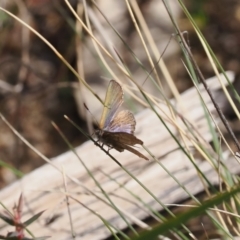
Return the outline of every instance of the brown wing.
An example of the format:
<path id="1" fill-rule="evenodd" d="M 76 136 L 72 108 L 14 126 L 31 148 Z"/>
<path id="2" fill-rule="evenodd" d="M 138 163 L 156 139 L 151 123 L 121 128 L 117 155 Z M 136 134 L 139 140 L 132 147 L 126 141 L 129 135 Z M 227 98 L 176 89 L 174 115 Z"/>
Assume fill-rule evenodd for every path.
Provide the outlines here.
<path id="1" fill-rule="evenodd" d="M 131 112 L 127 110 L 123 110 L 123 111 L 118 112 L 111 121 L 110 123 L 104 130 L 112 132 L 123 132 L 131 134 L 133 134 L 135 130 L 136 122 L 134 116 Z"/>
<path id="2" fill-rule="evenodd" d="M 135 149 L 125 144 L 119 143 L 121 142 L 117 142 L 113 141 L 111 146 L 117 150 L 117 151 L 121 152 L 125 150 L 127 150 L 140 157 L 141 158 L 146 159 L 144 160 L 149 160 L 148 158 L 141 153 Z"/>
<path id="3" fill-rule="evenodd" d="M 106 145 L 115 149 L 120 152 L 123 152 L 125 149 L 142 158 L 146 160 L 150 160 L 148 158 L 135 149 L 130 146 L 137 144 L 143 145 L 143 142 L 132 134 L 130 134 L 123 132 L 110 132 L 104 131 L 101 136 L 101 141 L 106 144 Z"/>
<path id="4" fill-rule="evenodd" d="M 125 145 L 121 147 L 125 147 L 123 148 L 125 149 L 142 158 L 146 160 L 150 160 L 148 158 L 135 149 L 127 145 Z"/>
<path id="5" fill-rule="evenodd" d="M 134 146 L 132 145 L 138 144 L 143 145 L 143 142 L 135 136 L 132 134 L 127 133 L 123 132 L 112 132 L 104 131 L 102 134 L 101 139 L 104 143 L 109 144 L 114 141 L 115 142 L 120 142 L 118 143 Z"/>

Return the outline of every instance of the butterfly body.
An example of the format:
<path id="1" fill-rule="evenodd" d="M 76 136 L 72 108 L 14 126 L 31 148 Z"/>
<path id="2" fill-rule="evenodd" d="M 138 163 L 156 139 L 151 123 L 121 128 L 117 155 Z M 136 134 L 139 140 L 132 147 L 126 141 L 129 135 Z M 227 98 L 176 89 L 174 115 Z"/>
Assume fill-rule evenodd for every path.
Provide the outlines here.
<path id="1" fill-rule="evenodd" d="M 119 107 L 123 104 L 123 93 L 122 88 L 115 80 L 110 80 L 105 99 L 105 104 L 99 126 L 99 128 L 96 132 L 99 141 L 106 145 L 110 148 L 113 148 L 122 153 L 125 149 L 135 154 L 144 159 L 148 160 L 149 159 L 135 149 L 131 147 L 137 144 L 143 145 L 143 142 L 134 135 L 135 125 L 136 127 L 136 122 L 134 116 L 131 112 L 127 110 L 123 110 L 118 112 Z"/>

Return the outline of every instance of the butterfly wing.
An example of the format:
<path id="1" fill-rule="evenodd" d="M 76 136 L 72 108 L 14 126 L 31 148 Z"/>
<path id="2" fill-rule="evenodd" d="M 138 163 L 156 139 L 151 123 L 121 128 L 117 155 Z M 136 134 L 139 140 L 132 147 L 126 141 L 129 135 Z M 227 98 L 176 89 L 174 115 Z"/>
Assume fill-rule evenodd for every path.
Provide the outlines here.
<path id="1" fill-rule="evenodd" d="M 104 132 L 103 137 L 103 138 L 105 142 L 108 146 L 113 148 L 120 152 L 122 152 L 125 150 L 127 150 L 140 157 L 146 160 L 150 160 L 148 158 L 141 153 L 135 149 L 130 146 L 132 146 L 136 144 L 140 144 L 143 145 L 143 142 L 132 134 L 130 134 L 122 132 L 118 133 L 110 132 Z"/>
<path id="2" fill-rule="evenodd" d="M 142 158 L 146 160 L 150 160 L 148 158 L 141 153 L 135 149 L 125 144 L 125 146 L 123 143 L 122 148 L 123 148 L 127 150 L 140 157 L 141 158 Z"/>
<path id="3" fill-rule="evenodd" d="M 101 139 L 104 143 L 108 145 L 112 145 L 112 142 L 117 142 L 122 144 L 131 145 L 133 146 L 134 145 L 138 144 L 143 145 L 143 142 L 135 136 L 132 134 L 127 133 L 123 132 L 112 132 L 104 131 L 102 134 L 102 139 Z"/>
<path id="4" fill-rule="evenodd" d="M 127 111 L 121 111 L 117 113 L 117 111 L 123 102 L 123 93 L 122 88 L 116 81 L 112 80 L 109 83 L 105 98 L 104 104 L 104 108 L 102 114 L 99 125 L 100 129 L 97 133 L 100 140 L 101 141 L 108 146 L 114 148 L 120 152 L 124 151 L 125 149 L 131 152 L 144 159 L 148 160 L 148 158 L 130 146 L 137 144 L 143 145 L 142 141 L 133 135 L 135 128 L 136 122 L 134 116 L 131 112 Z"/>
<path id="5" fill-rule="evenodd" d="M 121 86 L 115 80 L 111 80 L 109 83 L 105 98 L 104 104 L 104 108 L 102 114 L 99 125 L 100 129 L 104 129 L 108 127 L 111 121 L 119 108 L 123 102 L 123 91 Z"/>
<path id="6" fill-rule="evenodd" d="M 133 134 L 135 129 L 136 123 L 134 116 L 131 112 L 127 110 L 123 110 L 123 111 L 118 112 L 113 118 L 110 123 L 106 128 L 105 130 L 112 132 L 123 132 L 131 134 Z"/>

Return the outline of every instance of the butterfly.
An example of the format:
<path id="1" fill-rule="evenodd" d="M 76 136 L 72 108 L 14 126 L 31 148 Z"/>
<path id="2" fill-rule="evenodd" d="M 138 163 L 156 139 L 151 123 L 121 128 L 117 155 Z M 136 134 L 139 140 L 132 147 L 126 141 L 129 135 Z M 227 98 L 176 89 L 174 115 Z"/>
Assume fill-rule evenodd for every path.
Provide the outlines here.
<path id="1" fill-rule="evenodd" d="M 143 141 L 134 136 L 134 132 L 136 124 L 134 116 L 130 111 L 126 110 L 118 111 L 123 102 L 123 91 L 121 85 L 114 80 L 111 80 L 108 86 L 105 98 L 103 110 L 99 125 L 99 129 L 95 131 L 98 139 L 103 145 L 107 145 L 109 148 L 113 148 L 120 152 L 127 150 L 140 157 L 148 161 L 148 158 L 135 149 L 130 146 L 137 144 L 143 145 Z"/>

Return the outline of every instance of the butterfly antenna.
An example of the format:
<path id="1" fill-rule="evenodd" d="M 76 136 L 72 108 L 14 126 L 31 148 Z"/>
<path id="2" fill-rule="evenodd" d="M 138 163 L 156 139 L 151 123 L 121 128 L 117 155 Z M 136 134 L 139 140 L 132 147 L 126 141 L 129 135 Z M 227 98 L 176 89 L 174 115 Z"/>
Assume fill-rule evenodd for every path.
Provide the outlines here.
<path id="1" fill-rule="evenodd" d="M 148 74 L 142 85 L 143 86 L 144 85 L 146 81 L 152 73 L 154 69 L 156 69 L 157 64 L 159 63 L 167 49 L 167 48 L 169 45 L 174 35 L 173 33 L 171 36 L 172 37 L 170 37 L 168 42 L 166 46 L 163 51 L 158 60 L 154 65 L 150 72 Z"/>
<path id="2" fill-rule="evenodd" d="M 85 108 L 90 114 L 92 118 L 94 121 L 94 122 L 98 127 L 99 129 L 99 124 L 97 120 L 96 119 L 87 106 L 86 103 L 83 103 L 83 104 Z M 94 131 L 93 134 L 91 135 L 94 135 Z"/>

